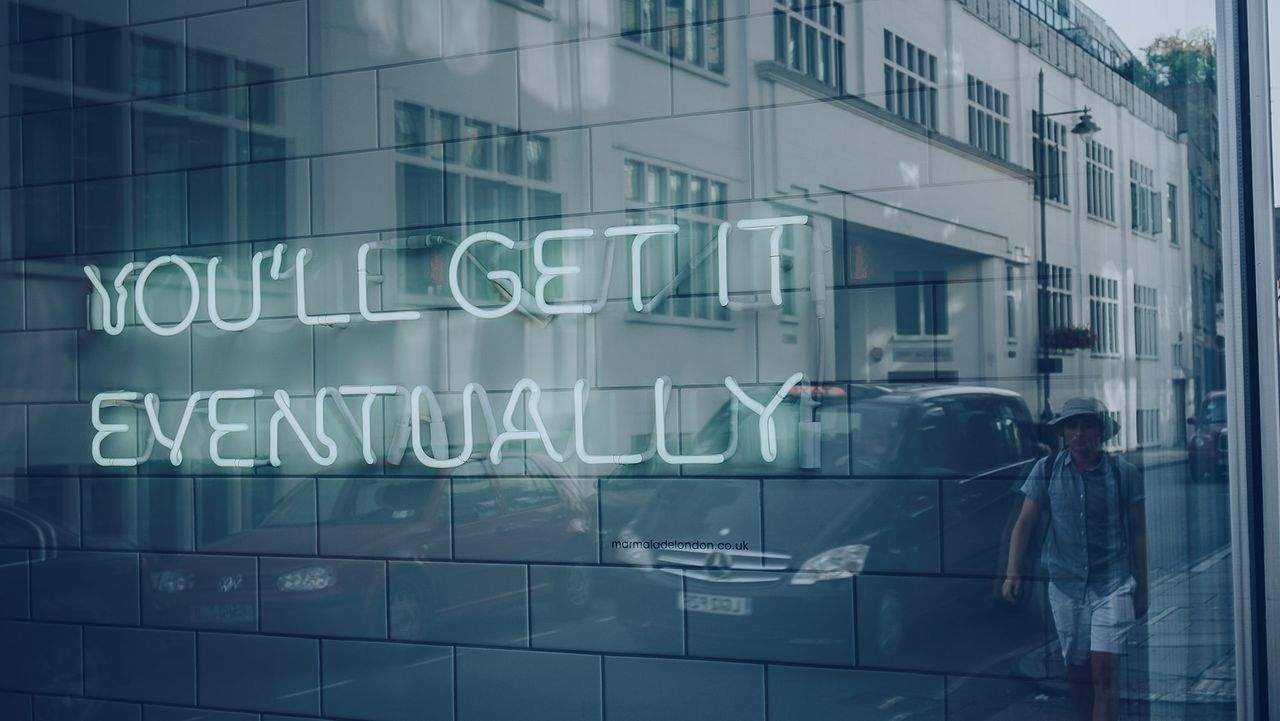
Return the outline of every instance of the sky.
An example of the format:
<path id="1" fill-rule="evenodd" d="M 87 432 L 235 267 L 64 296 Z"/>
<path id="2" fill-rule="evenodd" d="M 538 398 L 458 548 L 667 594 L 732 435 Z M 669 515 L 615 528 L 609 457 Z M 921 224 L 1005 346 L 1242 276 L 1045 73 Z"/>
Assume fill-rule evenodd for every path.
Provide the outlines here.
<path id="1" fill-rule="evenodd" d="M 1136 52 L 1150 44 L 1155 37 L 1198 28 L 1214 29 L 1216 25 L 1215 0 L 1084 0 L 1085 4 L 1104 17 L 1130 48 Z M 1152 11 L 1159 6 L 1159 12 Z M 1277 0 L 1269 0 L 1279 5 Z"/>
<path id="2" fill-rule="evenodd" d="M 1086 4 L 1104 17 L 1130 48 L 1136 51 L 1148 45 L 1155 37 L 1179 30 L 1184 31 L 1201 27 L 1216 31 L 1215 1 L 1209 0 L 1085 0 Z M 1268 0 L 1270 60 L 1269 69 L 1271 96 L 1271 132 L 1273 152 L 1273 193 L 1274 205 L 1280 209 L 1280 184 L 1274 183 L 1274 178 L 1280 177 L 1280 155 L 1274 152 L 1280 145 L 1280 124 L 1275 121 L 1280 110 L 1280 0 Z M 1150 12 L 1157 2 L 1161 8 L 1159 13 Z"/>

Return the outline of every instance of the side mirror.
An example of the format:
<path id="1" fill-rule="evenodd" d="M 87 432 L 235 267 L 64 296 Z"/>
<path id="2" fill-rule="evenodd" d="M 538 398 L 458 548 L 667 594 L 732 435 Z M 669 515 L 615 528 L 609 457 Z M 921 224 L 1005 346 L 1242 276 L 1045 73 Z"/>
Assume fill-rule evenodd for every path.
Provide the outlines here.
<path id="1" fill-rule="evenodd" d="M 1199 425 L 1199 422 L 1194 416 L 1186 418 L 1186 422 L 1188 425 L 1197 426 Z"/>

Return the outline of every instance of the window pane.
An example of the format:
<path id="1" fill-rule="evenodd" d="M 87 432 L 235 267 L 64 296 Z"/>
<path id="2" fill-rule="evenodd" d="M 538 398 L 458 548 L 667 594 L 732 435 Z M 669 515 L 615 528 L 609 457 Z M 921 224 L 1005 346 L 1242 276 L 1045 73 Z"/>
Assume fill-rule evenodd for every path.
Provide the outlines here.
<path id="1" fill-rule="evenodd" d="M 1268 440 L 1247 420 L 1264 408 L 1271 306 L 1253 291 L 1274 287 L 1255 190 L 1269 186 L 1238 134 L 1269 108 L 1264 67 L 1242 67 L 1235 51 L 1262 52 L 1261 4 L 1098 0 L 449 0 L 14 0 L 4 15 L 0 183 L 0 611 L 0 720 L 573 719 L 1219 720 L 1265 708 L 1266 599 L 1233 595 L 1269 573 L 1278 537 L 1254 506 L 1273 493 Z"/>
<path id="2" fill-rule="evenodd" d="M 903 336 L 912 336 L 921 334 L 921 322 L 922 318 L 921 297 L 922 293 L 918 274 L 909 272 L 905 273 L 899 271 L 894 278 L 896 325 L 896 334 Z"/>

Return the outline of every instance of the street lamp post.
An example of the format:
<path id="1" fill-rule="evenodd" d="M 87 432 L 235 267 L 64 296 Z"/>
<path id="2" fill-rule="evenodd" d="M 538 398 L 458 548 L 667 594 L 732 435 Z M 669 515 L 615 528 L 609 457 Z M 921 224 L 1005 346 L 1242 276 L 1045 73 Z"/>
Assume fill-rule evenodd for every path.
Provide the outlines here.
<path id="1" fill-rule="evenodd" d="M 1045 73 L 1041 69 L 1038 74 L 1038 107 L 1035 131 L 1039 142 L 1037 158 L 1039 168 L 1036 177 L 1036 190 L 1038 194 L 1040 235 L 1039 239 L 1040 251 L 1037 264 L 1038 308 L 1038 352 L 1037 365 L 1041 375 L 1042 399 L 1041 420 L 1047 422 L 1052 416 L 1050 401 L 1050 371 L 1045 337 L 1048 330 L 1048 273 L 1047 252 L 1047 177 L 1048 155 L 1046 118 L 1057 116 L 1079 114 L 1080 118 L 1071 132 L 1086 141 L 1101 128 L 1093 121 L 1089 107 L 1052 113 L 1045 113 Z"/>

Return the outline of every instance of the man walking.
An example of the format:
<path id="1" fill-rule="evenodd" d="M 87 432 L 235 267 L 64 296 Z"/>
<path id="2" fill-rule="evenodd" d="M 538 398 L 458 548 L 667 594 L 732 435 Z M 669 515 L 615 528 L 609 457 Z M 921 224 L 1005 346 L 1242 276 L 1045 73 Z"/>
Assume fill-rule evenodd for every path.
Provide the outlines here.
<path id="1" fill-rule="evenodd" d="M 1071 398 L 1049 424 L 1063 434 L 1065 450 L 1040 460 L 1021 487 L 1024 500 L 1012 532 L 1003 597 L 1012 604 L 1023 594 L 1022 569 L 1028 543 L 1042 513 L 1047 513 L 1049 525 L 1041 559 L 1050 579 L 1048 595 L 1061 646 L 1074 708 L 1080 721 L 1109 721 L 1117 716 L 1116 672 L 1126 633 L 1138 617 L 1145 615 L 1147 604 L 1147 572 L 1144 498 L 1142 475 L 1132 464 L 1102 451 L 1102 444 L 1120 430 L 1101 402 L 1092 398 Z"/>

